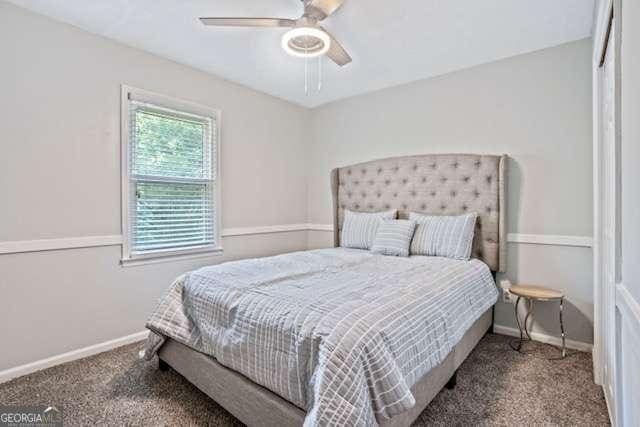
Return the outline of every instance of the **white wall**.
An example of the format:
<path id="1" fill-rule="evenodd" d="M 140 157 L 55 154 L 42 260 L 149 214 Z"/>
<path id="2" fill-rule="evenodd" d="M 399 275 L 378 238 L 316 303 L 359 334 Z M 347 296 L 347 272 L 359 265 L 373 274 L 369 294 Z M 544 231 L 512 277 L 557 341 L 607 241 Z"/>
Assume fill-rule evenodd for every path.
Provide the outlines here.
<path id="1" fill-rule="evenodd" d="M 0 1 L 0 118 L 2 154 L 0 158 L 0 242 L 120 234 L 120 84 L 126 84 L 199 103 L 222 110 L 222 226 L 227 228 L 304 223 L 306 219 L 306 168 L 299 159 L 307 157 L 306 134 L 309 114 L 307 110 L 158 57 L 61 24 Z M 289 233 L 223 238 L 225 257 L 123 268 L 119 266 L 120 246 L 0 255 L 0 370 L 141 331 L 158 298 L 178 274 L 204 264 L 232 259 L 305 249 L 306 231 Z"/>
<path id="2" fill-rule="evenodd" d="M 583 40 L 564 45 L 333 103 L 313 110 L 312 121 L 313 141 L 309 155 L 308 208 L 310 223 L 331 224 L 331 201 L 328 179 L 331 168 L 372 159 L 411 154 L 464 152 L 506 154 L 510 156 L 508 185 L 508 229 L 509 233 L 592 236 L 592 195 L 591 40 Z M 507 276 L 517 283 L 534 283 L 564 289 L 568 296 L 567 327 L 569 338 L 592 343 L 593 296 L 591 248 L 509 244 Z M 533 330 L 558 336 L 557 307 L 540 304 Z M 496 324 L 515 328 L 512 306 L 499 303 L 496 310 Z M 310 232 L 309 241 L 310 247 L 331 245 L 331 232 Z"/>
<path id="3" fill-rule="evenodd" d="M 637 403 L 640 392 L 640 265 L 638 261 L 640 256 L 640 162 L 640 29 L 637 25 L 640 20 L 640 3 L 635 0 L 621 0 L 614 3 L 616 8 L 620 7 L 619 33 L 621 56 L 621 194 L 622 282 L 618 287 L 616 298 L 618 328 L 615 332 L 617 340 L 618 370 L 616 400 L 618 405 L 616 417 L 619 425 L 630 426 L 640 425 L 640 408 Z"/>

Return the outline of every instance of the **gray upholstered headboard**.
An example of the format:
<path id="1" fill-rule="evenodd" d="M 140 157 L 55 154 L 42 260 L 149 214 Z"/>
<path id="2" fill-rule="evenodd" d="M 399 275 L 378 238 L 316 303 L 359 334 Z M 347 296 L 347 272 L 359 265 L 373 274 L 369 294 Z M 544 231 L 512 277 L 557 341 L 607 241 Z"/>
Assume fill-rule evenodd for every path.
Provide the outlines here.
<path id="1" fill-rule="evenodd" d="M 430 214 L 451 215 L 475 212 L 479 213 L 473 247 L 472 256 L 481 259 L 494 271 L 506 271 L 506 235 L 505 170 L 506 156 L 463 154 L 437 154 L 400 157 L 376 160 L 335 169 L 331 172 L 334 218 L 334 244 L 338 247 L 345 209 L 364 212 L 398 209 L 399 217 L 406 218 L 411 211 Z"/>

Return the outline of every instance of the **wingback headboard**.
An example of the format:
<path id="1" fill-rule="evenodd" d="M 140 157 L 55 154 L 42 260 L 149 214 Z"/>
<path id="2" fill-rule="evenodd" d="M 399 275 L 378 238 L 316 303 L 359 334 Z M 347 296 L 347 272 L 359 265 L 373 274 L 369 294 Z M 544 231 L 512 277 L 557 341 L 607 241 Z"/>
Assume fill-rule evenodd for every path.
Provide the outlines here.
<path id="1" fill-rule="evenodd" d="M 407 218 L 410 211 L 438 215 L 453 215 L 474 212 L 479 213 L 471 256 L 482 260 L 494 271 L 506 271 L 506 205 L 505 201 L 506 179 L 506 156 L 463 154 L 436 154 L 399 157 L 376 160 L 343 167 L 332 170 L 331 179 L 333 202 L 334 245 L 339 246 L 345 209 L 363 212 L 371 212 L 398 208 L 399 218 Z"/>

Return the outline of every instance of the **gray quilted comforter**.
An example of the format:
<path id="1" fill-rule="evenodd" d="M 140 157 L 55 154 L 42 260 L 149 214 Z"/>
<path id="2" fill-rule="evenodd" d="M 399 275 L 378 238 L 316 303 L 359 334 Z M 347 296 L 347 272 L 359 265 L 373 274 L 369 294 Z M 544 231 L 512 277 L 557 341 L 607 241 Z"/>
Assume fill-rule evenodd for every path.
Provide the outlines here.
<path id="1" fill-rule="evenodd" d="M 376 255 L 366 251 L 337 248 L 300 252 L 265 258 L 238 261 L 202 268 L 177 278 L 146 324 L 152 332 L 142 355 L 151 359 L 167 337 L 214 357 L 220 363 L 240 373 L 308 412 L 304 425 L 375 425 L 381 420 L 403 412 L 416 404 L 409 387 L 442 361 L 476 319 L 497 301 L 497 291 L 488 267 L 479 260 L 459 261 L 436 257 L 419 256 L 404 258 Z"/>

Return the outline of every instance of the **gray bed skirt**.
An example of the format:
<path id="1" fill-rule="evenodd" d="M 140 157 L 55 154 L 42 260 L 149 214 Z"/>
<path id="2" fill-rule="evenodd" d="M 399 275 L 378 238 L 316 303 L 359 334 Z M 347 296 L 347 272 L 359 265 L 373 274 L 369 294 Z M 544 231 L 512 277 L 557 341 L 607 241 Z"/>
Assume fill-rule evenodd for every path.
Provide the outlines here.
<path id="1" fill-rule="evenodd" d="M 253 382 L 242 375 L 221 365 L 213 358 L 190 348 L 169 338 L 158 352 L 159 358 L 170 366 L 246 425 L 251 426 L 302 426 L 306 414 L 304 410 L 294 405 L 267 389 Z M 409 426 L 420 414 L 451 378 L 462 363 L 492 325 L 492 309 L 489 309 L 476 321 L 441 364 L 431 370 L 411 388 L 417 404 L 407 411 L 381 423 L 382 426 Z"/>

